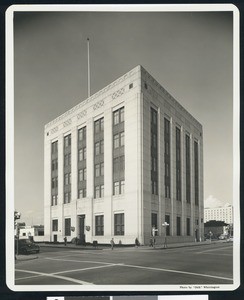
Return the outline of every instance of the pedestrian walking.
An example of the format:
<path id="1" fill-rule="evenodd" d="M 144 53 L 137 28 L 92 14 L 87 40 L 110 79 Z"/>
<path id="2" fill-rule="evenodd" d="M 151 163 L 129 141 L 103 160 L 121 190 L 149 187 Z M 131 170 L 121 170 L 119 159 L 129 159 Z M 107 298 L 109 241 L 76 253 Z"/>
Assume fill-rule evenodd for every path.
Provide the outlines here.
<path id="1" fill-rule="evenodd" d="M 152 247 L 153 247 L 153 238 L 151 237 L 150 239 L 149 246 Z"/>
<path id="2" fill-rule="evenodd" d="M 140 244 L 138 238 L 136 238 L 135 241 L 135 246 L 137 249 L 139 245 L 140 247 Z"/>
<path id="3" fill-rule="evenodd" d="M 65 235 L 64 240 L 65 247 L 67 244 L 67 237 Z"/>
<path id="4" fill-rule="evenodd" d="M 113 250 L 114 246 L 114 239 L 112 238 L 110 242 L 111 246 L 111 250 Z"/>

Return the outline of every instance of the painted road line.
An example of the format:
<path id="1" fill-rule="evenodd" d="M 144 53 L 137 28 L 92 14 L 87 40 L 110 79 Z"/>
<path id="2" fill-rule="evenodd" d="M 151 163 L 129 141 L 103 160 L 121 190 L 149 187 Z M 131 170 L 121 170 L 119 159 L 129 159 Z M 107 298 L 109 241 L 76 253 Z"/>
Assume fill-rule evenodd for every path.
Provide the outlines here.
<path id="1" fill-rule="evenodd" d="M 219 251 L 220 250 L 232 249 L 232 246 L 227 246 L 225 247 L 217 248 L 205 250 L 206 251 L 196 252 L 197 254 L 201 254 L 207 252 Z"/>
<path id="2" fill-rule="evenodd" d="M 165 269 L 150 267 L 139 266 L 135 265 L 131 265 L 123 264 L 123 266 L 133 268 L 135 268 L 147 270 L 159 271 L 166 272 L 176 273 L 188 275 L 192 275 L 196 276 L 212 278 L 225 280 L 229 281 L 233 281 L 233 278 L 230 278 L 217 276 L 205 274 L 196 273 L 181 271 L 177 270 Z"/>
<path id="3" fill-rule="evenodd" d="M 51 277 L 58 279 L 61 279 L 67 281 L 84 285 L 93 285 L 93 283 L 88 282 L 79 280 L 72 278 L 64 276 L 63 276 L 52 274 L 40 272 L 30 271 L 20 269 L 16 269 L 16 271 L 28 273 L 38 275 L 40 276 Z M 24 277 L 23 280 L 25 279 Z"/>
<path id="4" fill-rule="evenodd" d="M 120 266 L 122 264 L 109 264 L 111 265 L 107 265 L 92 267 L 77 269 L 62 271 L 53 273 L 54 275 L 59 274 L 71 273 L 76 272 L 91 270 L 104 268 L 116 266 Z"/>
<path id="5" fill-rule="evenodd" d="M 59 261 L 65 262 L 64 261 L 68 262 L 72 262 L 87 263 L 100 264 L 109 265 L 113 265 L 111 264 L 115 265 L 117 263 L 105 262 L 91 261 L 79 260 L 65 259 L 67 260 L 56 258 L 43 258 L 45 259 Z"/>

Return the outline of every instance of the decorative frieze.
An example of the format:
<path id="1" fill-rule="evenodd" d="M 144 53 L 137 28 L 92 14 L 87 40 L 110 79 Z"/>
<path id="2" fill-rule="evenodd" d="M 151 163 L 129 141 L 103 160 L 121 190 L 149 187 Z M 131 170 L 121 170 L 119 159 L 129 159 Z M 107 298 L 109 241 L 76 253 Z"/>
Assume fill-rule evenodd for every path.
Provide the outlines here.
<path id="1" fill-rule="evenodd" d="M 55 127 L 50 130 L 50 134 L 54 134 L 54 133 L 58 132 L 59 127 L 57 126 Z"/>
<path id="2" fill-rule="evenodd" d="M 78 120 L 86 116 L 87 112 L 88 111 L 84 110 L 78 114 L 77 117 Z"/>
<path id="3" fill-rule="evenodd" d="M 95 104 L 93 106 L 93 110 L 97 110 L 98 109 L 104 105 L 104 100 L 100 100 L 102 101 L 99 101 Z"/>
<path id="4" fill-rule="evenodd" d="M 125 90 L 124 87 L 118 90 L 112 94 L 112 98 L 113 100 L 120 96 L 124 94 Z"/>
<path id="5" fill-rule="evenodd" d="M 66 117 L 71 114 L 78 110 L 101 95 L 107 92 L 112 88 L 123 81 L 130 77 L 134 75 L 138 69 L 138 67 L 135 68 L 110 84 L 90 97 L 84 100 L 80 103 L 57 118 L 45 125 L 45 127 L 46 129 L 53 125 Z"/>
<path id="6" fill-rule="evenodd" d="M 72 119 L 69 119 L 63 123 L 63 127 L 67 127 L 68 126 L 72 123 Z"/>

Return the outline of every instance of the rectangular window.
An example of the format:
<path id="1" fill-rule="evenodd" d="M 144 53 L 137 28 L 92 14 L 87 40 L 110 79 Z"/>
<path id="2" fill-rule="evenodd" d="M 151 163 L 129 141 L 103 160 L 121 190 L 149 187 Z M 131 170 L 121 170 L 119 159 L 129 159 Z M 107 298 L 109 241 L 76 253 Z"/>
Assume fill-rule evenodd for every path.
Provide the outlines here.
<path id="1" fill-rule="evenodd" d="M 101 185 L 100 188 L 100 197 L 104 197 L 104 185 Z"/>
<path id="2" fill-rule="evenodd" d="M 95 122 L 95 133 L 99 133 L 100 131 L 100 121 L 98 120 L 96 121 Z"/>
<path id="3" fill-rule="evenodd" d="M 124 132 L 121 132 L 120 135 L 120 146 L 124 146 Z"/>
<path id="4" fill-rule="evenodd" d="M 116 125 L 120 123 L 124 122 L 124 107 L 121 108 L 113 112 L 113 125 Z"/>
<path id="5" fill-rule="evenodd" d="M 95 216 L 95 235 L 98 236 L 103 236 L 104 234 L 104 216 L 102 215 L 98 216 Z"/>
<path id="6" fill-rule="evenodd" d="M 124 235 L 124 213 L 120 213 L 122 214 L 115 214 L 114 217 L 114 235 Z"/>
<path id="7" fill-rule="evenodd" d="M 52 189 L 57 188 L 58 188 L 58 177 L 53 177 L 51 180 L 52 185 L 51 183 Z"/>
<path id="8" fill-rule="evenodd" d="M 157 229 L 158 229 L 158 226 L 157 213 L 152 213 L 151 216 L 151 227 Z M 155 235 L 158 235 L 158 231 L 155 231 Z"/>
<path id="9" fill-rule="evenodd" d="M 70 134 L 64 137 L 64 147 L 66 148 L 70 146 L 71 146 L 71 134 Z"/>
<path id="10" fill-rule="evenodd" d="M 102 117 L 100 120 L 100 128 L 101 132 L 104 131 L 104 120 Z"/>
<path id="11" fill-rule="evenodd" d="M 101 163 L 100 166 L 100 175 L 103 176 L 104 176 L 104 163 Z"/>
<path id="12" fill-rule="evenodd" d="M 86 188 L 82 188 L 84 189 L 79 189 L 78 191 L 78 195 L 79 199 L 85 198 L 86 196 Z"/>
<path id="13" fill-rule="evenodd" d="M 70 236 L 71 234 L 71 218 L 66 218 L 65 221 L 65 236 Z"/>
<path id="14" fill-rule="evenodd" d="M 114 182 L 114 195 L 119 195 L 120 190 L 119 187 L 119 182 Z"/>
<path id="15" fill-rule="evenodd" d="M 120 110 L 120 121 L 121 123 L 124 122 L 124 108 L 123 106 Z"/>
<path id="16" fill-rule="evenodd" d="M 100 142 L 100 153 L 103 154 L 104 152 L 104 142 L 102 139 Z"/>
<path id="17" fill-rule="evenodd" d="M 170 126 L 170 122 L 168 119 L 164 118 L 164 143 L 165 147 L 164 154 L 165 172 L 165 196 L 166 198 L 170 198 L 170 192 L 171 194 L 170 187 L 171 183 L 170 164 Z"/>
<path id="18" fill-rule="evenodd" d="M 176 128 L 176 200 L 181 201 L 181 132 L 179 128 L 177 126 Z"/>
<path id="19" fill-rule="evenodd" d="M 95 133 L 98 133 L 104 131 L 104 119 L 102 118 L 100 119 L 95 121 L 94 124 L 95 129 Z"/>
<path id="20" fill-rule="evenodd" d="M 58 231 L 58 220 L 52 220 L 52 231 Z"/>
<path id="21" fill-rule="evenodd" d="M 58 141 L 54 142 L 51 144 L 51 150 L 52 154 L 54 154 L 58 152 Z"/>
<path id="22" fill-rule="evenodd" d="M 190 218 L 187 218 L 186 221 L 186 226 L 187 236 L 190 236 Z"/>
<path id="23" fill-rule="evenodd" d="M 95 155 L 99 155 L 100 153 L 100 142 L 96 142 L 95 145 Z"/>
<path id="24" fill-rule="evenodd" d="M 119 110 L 118 110 L 114 112 L 113 115 L 113 121 L 114 125 L 119 124 Z"/>
<path id="25" fill-rule="evenodd" d="M 189 203 L 191 202 L 191 177 L 190 154 L 190 137 L 191 136 L 187 135 L 185 137 L 185 146 L 186 154 L 185 152 L 186 168 L 186 202 Z"/>
<path id="26" fill-rule="evenodd" d="M 81 141 L 86 140 L 86 127 L 84 127 L 78 130 L 78 140 Z"/>
<path id="27" fill-rule="evenodd" d="M 52 159 L 52 171 L 54 171 L 58 169 L 58 159 L 54 159 L 53 161 Z"/>
<path id="28" fill-rule="evenodd" d="M 78 174 L 79 180 L 79 181 L 83 181 L 86 180 L 86 168 L 82 169 L 79 170 L 79 176 Z"/>
<path id="29" fill-rule="evenodd" d="M 157 110 L 151 107 L 151 153 L 151 190 L 152 194 L 157 195 L 158 195 L 158 171 L 157 167 L 158 151 L 158 145 L 157 141 L 158 137 L 157 118 Z"/>
<path id="30" fill-rule="evenodd" d="M 64 202 L 65 204 L 70 203 L 71 199 L 71 192 L 65 192 L 64 195 Z"/>
<path id="31" fill-rule="evenodd" d="M 123 179 L 121 182 L 120 180 L 120 190 L 121 194 L 124 194 L 124 187 L 125 183 Z"/>
<path id="32" fill-rule="evenodd" d="M 119 134 L 115 134 L 113 138 L 114 145 L 114 149 L 118 148 L 119 146 Z"/>
<path id="33" fill-rule="evenodd" d="M 95 198 L 100 198 L 100 186 L 98 185 L 99 186 L 95 186 Z"/>
<path id="34" fill-rule="evenodd" d="M 57 205 L 58 199 L 58 195 L 56 194 L 54 195 L 52 195 L 52 199 L 51 204 L 53 206 Z"/>
<path id="35" fill-rule="evenodd" d="M 71 184 L 71 173 L 68 173 L 64 174 L 64 185 L 68 185 Z"/>
<path id="36" fill-rule="evenodd" d="M 86 147 L 79 149 L 78 152 L 79 161 L 82 161 L 86 159 Z"/>
<path id="37" fill-rule="evenodd" d="M 170 215 L 165 215 L 165 221 L 168 225 L 169 223 L 169 226 L 166 226 L 166 235 L 169 236 L 170 236 Z"/>
<path id="38" fill-rule="evenodd" d="M 195 189 L 195 205 L 198 205 L 199 203 L 199 174 L 198 159 L 199 161 L 198 154 L 198 142 L 196 141 L 194 141 L 194 171 L 195 175 L 194 173 Z"/>
<path id="39" fill-rule="evenodd" d="M 180 236 L 181 234 L 181 217 L 177 217 L 176 224 L 177 222 L 176 226 L 177 236 Z"/>
<path id="40" fill-rule="evenodd" d="M 99 177 L 100 175 L 100 164 L 96 164 L 95 167 L 95 177 Z"/>

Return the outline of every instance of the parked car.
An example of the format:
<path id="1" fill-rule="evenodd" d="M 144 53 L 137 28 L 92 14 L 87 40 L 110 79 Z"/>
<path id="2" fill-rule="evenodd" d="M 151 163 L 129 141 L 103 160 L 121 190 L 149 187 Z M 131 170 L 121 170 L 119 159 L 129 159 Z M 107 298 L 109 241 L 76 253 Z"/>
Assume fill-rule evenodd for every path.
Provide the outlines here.
<path id="1" fill-rule="evenodd" d="M 222 234 L 219 236 L 219 240 L 223 240 L 227 239 L 227 235 L 226 234 Z"/>
<path id="2" fill-rule="evenodd" d="M 38 253 L 40 252 L 40 248 L 39 245 L 35 244 L 34 242 L 29 239 L 18 239 L 20 240 L 15 239 L 15 253 L 22 254 Z M 18 247 L 18 252 L 17 250 Z"/>

